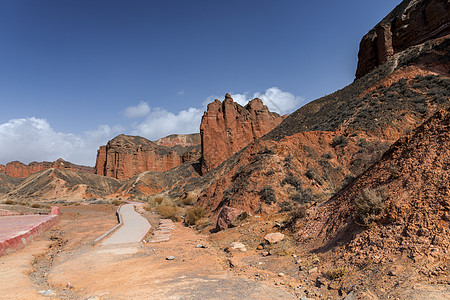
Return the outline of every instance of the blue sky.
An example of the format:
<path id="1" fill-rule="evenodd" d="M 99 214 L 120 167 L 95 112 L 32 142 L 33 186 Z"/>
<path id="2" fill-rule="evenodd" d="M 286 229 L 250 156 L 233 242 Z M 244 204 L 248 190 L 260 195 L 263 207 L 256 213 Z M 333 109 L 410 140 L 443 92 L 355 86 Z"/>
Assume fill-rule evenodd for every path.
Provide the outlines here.
<path id="1" fill-rule="evenodd" d="M 369 1 L 354 0 L 332 1 L 266 0 L 212 1 L 162 0 L 158 1 L 40 0 L 0 0 L 0 103 L 0 164 L 19 159 L 27 164 L 32 161 L 55 160 L 60 157 L 76 163 L 91 165 L 95 163 L 96 149 L 118 133 L 137 134 L 153 140 L 171 133 L 184 133 L 196 131 L 206 103 L 214 98 L 222 100 L 225 93 L 230 92 L 242 104 L 256 95 L 262 98 L 271 109 L 284 113 L 291 112 L 306 103 L 343 87 L 354 80 L 359 42 L 363 35 L 392 10 L 400 1 L 387 0 Z"/>

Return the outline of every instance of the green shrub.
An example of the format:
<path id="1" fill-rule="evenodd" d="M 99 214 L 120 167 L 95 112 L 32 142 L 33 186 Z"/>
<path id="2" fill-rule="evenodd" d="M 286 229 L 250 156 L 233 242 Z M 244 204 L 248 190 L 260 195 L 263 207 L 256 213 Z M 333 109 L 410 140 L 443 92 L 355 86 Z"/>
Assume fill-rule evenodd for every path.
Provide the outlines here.
<path id="1" fill-rule="evenodd" d="M 189 226 L 195 225 L 197 221 L 205 217 L 206 215 L 206 210 L 202 207 L 193 207 L 189 209 L 188 208 L 185 219 L 185 223 Z"/>
<path id="2" fill-rule="evenodd" d="M 274 190 L 271 186 L 267 186 L 263 188 L 262 188 L 260 192 L 260 200 L 269 205 L 270 205 L 273 203 L 277 202 L 276 195 Z"/>
<path id="3" fill-rule="evenodd" d="M 177 222 L 181 219 L 180 218 L 178 215 L 178 209 L 176 206 L 170 205 L 158 205 L 155 210 L 157 214 L 159 214 L 162 218 L 166 219 L 170 219 L 175 222 Z"/>
<path id="4" fill-rule="evenodd" d="M 367 225 L 375 221 L 382 212 L 384 208 L 384 203 L 387 197 L 386 188 L 379 188 L 377 189 L 364 189 L 359 197 L 355 199 L 354 203 L 355 207 L 355 220 L 362 225 Z"/>

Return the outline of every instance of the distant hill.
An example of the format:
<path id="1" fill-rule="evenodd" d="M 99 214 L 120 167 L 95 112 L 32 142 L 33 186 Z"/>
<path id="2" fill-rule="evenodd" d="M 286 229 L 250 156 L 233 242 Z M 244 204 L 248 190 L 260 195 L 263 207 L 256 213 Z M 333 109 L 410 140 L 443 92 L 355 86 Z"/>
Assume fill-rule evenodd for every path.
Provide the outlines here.
<path id="1" fill-rule="evenodd" d="M 77 172 L 69 170 L 51 169 L 36 173 L 29 176 L 18 184 L 6 195 L 9 199 L 42 200 L 46 201 L 53 200 L 64 200 L 77 201 L 88 198 L 104 197 L 114 193 L 120 185 L 119 181 L 115 179 L 85 172 Z"/>
<path id="2" fill-rule="evenodd" d="M 94 172 L 94 168 L 87 166 L 77 165 L 66 161 L 61 158 L 53 162 L 46 162 L 48 161 L 40 162 L 32 162 L 29 164 L 24 164 L 19 161 L 8 162 L 5 166 L 0 165 L 0 173 L 3 172 L 11 177 L 24 178 L 32 174 L 43 171 L 47 169 L 53 168 L 58 169 L 67 169 L 75 171 L 80 171 L 84 172 L 93 173 Z"/>

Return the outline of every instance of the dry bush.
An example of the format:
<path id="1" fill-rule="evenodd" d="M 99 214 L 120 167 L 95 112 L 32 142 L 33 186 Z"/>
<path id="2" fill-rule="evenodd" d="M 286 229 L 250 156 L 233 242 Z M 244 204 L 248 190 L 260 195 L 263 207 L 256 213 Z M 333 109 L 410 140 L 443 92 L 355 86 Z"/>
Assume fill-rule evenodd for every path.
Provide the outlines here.
<path id="1" fill-rule="evenodd" d="M 34 203 L 30 205 L 30 207 L 35 208 L 41 208 L 41 204 L 37 203 Z"/>
<path id="2" fill-rule="evenodd" d="M 193 205 L 197 202 L 198 198 L 196 196 L 192 195 L 188 195 L 187 197 L 181 200 L 181 204 L 186 206 L 187 205 Z"/>
<path id="3" fill-rule="evenodd" d="M 162 218 L 166 219 L 170 219 L 175 222 L 181 221 L 180 220 L 180 218 L 178 214 L 178 209 L 176 206 L 170 205 L 158 205 L 155 210 L 157 214 L 159 214 Z"/>
<path id="4" fill-rule="evenodd" d="M 336 267 L 327 271 L 325 274 L 325 276 L 331 280 L 334 280 L 342 277 L 348 273 L 348 270 L 346 266 L 342 266 L 340 267 Z"/>
<path id="5" fill-rule="evenodd" d="M 269 205 L 270 205 L 273 203 L 277 202 L 276 195 L 274 190 L 271 186 L 267 186 L 263 188 L 262 188 L 260 192 L 260 200 Z"/>
<path id="6" fill-rule="evenodd" d="M 4 204 L 12 205 L 15 204 L 15 201 L 9 199 L 5 201 L 4 200 Z"/>
<path id="7" fill-rule="evenodd" d="M 200 219 L 195 222 L 195 229 L 200 230 L 204 229 L 205 228 L 210 225 L 211 225 L 211 220 L 209 218 L 205 217 Z"/>
<path id="8" fill-rule="evenodd" d="M 189 226 L 195 225 L 197 221 L 205 217 L 206 215 L 206 210 L 202 207 L 193 207 L 188 209 L 186 215 L 185 219 L 185 223 Z"/>
<path id="9" fill-rule="evenodd" d="M 366 226 L 375 221 L 382 212 L 384 208 L 384 203 L 387 197 L 387 192 L 385 188 L 380 188 L 376 189 L 364 189 L 359 197 L 355 199 L 354 203 L 355 207 L 355 220 L 360 224 Z"/>
<path id="10" fill-rule="evenodd" d="M 118 206 L 124 203 L 122 200 L 114 199 L 112 202 L 113 205 Z"/>
<path id="11" fill-rule="evenodd" d="M 158 197 L 153 198 L 152 201 L 158 205 L 160 205 L 164 202 L 165 202 L 166 199 L 163 197 L 158 196 Z"/>

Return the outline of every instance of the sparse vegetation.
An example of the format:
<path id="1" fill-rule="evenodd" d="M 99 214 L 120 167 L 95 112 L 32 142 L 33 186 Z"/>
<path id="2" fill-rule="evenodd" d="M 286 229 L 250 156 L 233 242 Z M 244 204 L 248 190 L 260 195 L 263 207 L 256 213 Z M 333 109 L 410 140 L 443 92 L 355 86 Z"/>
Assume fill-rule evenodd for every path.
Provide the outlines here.
<path id="1" fill-rule="evenodd" d="M 114 199 L 112 202 L 113 205 L 118 206 L 124 203 L 123 202 L 123 201 L 118 199 Z"/>
<path id="2" fill-rule="evenodd" d="M 298 220 L 305 218 L 307 216 L 306 211 L 306 207 L 302 205 L 303 206 L 299 206 L 294 210 L 290 213 L 288 218 L 284 225 L 284 228 L 292 230 L 294 229 L 296 224 Z"/>
<path id="3" fill-rule="evenodd" d="M 298 177 L 291 175 L 293 174 L 289 174 L 282 180 L 281 185 L 282 186 L 288 184 L 292 186 L 297 189 L 301 188 L 303 183 Z"/>
<path id="4" fill-rule="evenodd" d="M 274 190 L 271 186 L 267 186 L 263 188 L 262 188 L 260 192 L 260 200 L 269 205 L 270 205 L 273 203 L 277 202 L 276 195 Z"/>
<path id="5" fill-rule="evenodd" d="M 342 277 L 348 273 L 348 270 L 346 266 L 339 266 L 341 267 L 336 267 L 326 271 L 325 276 L 331 280 L 334 280 Z"/>
<path id="6" fill-rule="evenodd" d="M 166 219 L 170 219 L 175 222 L 181 221 L 180 220 L 180 218 L 178 214 L 178 209 L 176 206 L 170 205 L 158 205 L 155 210 L 157 214 L 159 214 L 162 218 Z"/>
<path id="7" fill-rule="evenodd" d="M 15 203 L 15 201 L 9 199 L 5 201 L 4 200 L 4 204 L 10 205 L 14 205 Z"/>
<path id="8" fill-rule="evenodd" d="M 317 182 L 317 184 L 321 185 L 323 184 L 323 180 L 317 171 L 317 170 L 309 168 L 306 172 L 305 175 L 305 176 L 311 180 L 313 180 Z"/>
<path id="9" fill-rule="evenodd" d="M 194 207 L 190 208 L 187 210 L 185 220 L 184 220 L 187 225 L 190 226 L 196 225 L 197 221 L 205 217 L 206 215 L 206 210 L 202 207 L 198 206 L 200 207 Z"/>
<path id="10" fill-rule="evenodd" d="M 32 203 L 30 207 L 35 208 L 41 208 L 41 205 L 38 203 L 33 203 L 33 205 Z"/>
<path id="11" fill-rule="evenodd" d="M 314 200 L 314 196 L 312 190 L 309 188 L 308 188 L 304 190 L 300 189 L 298 190 L 294 193 L 290 195 L 290 199 L 295 202 L 299 204 L 305 204 L 310 202 Z"/>
<path id="12" fill-rule="evenodd" d="M 344 147 L 348 145 L 348 138 L 346 136 L 342 135 L 333 137 L 331 145 L 333 147 L 341 146 L 339 147 Z"/>
<path id="13" fill-rule="evenodd" d="M 279 212 L 288 212 L 292 210 L 293 206 L 291 202 L 286 200 L 281 203 Z"/>
<path id="14" fill-rule="evenodd" d="M 181 204 L 184 205 L 193 205 L 197 202 L 198 198 L 196 196 L 189 194 L 187 197 L 181 200 Z"/>
<path id="15" fill-rule="evenodd" d="M 386 188 L 379 188 L 377 189 L 364 189 L 359 197 L 355 199 L 354 203 L 355 207 L 355 220 L 360 224 L 366 226 L 373 222 L 377 219 L 378 215 L 380 215 L 384 208 L 384 203 L 387 197 Z"/>

